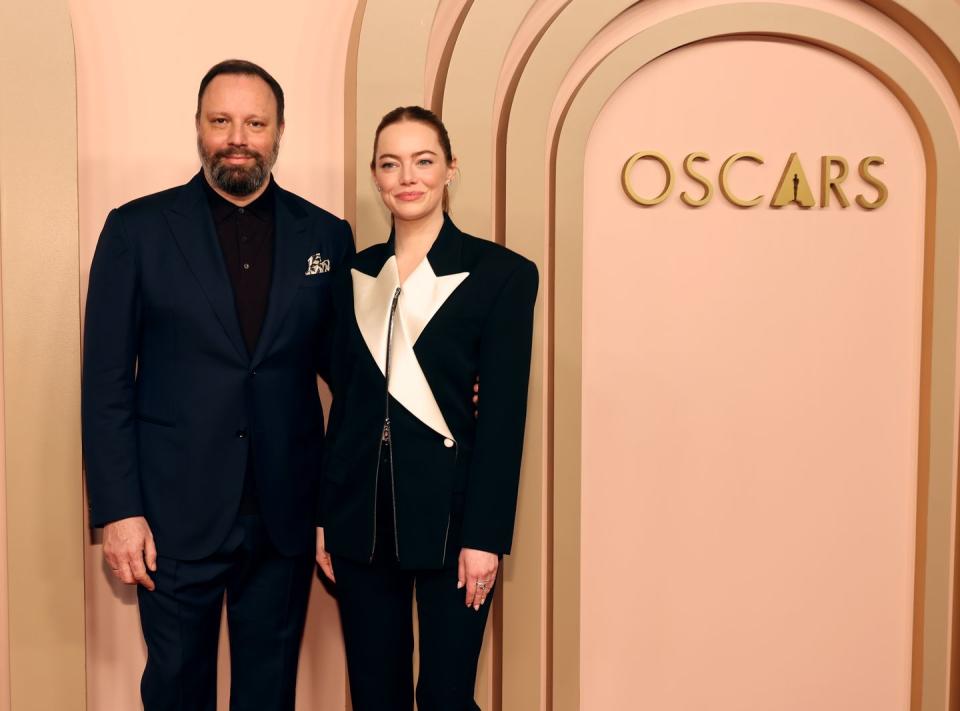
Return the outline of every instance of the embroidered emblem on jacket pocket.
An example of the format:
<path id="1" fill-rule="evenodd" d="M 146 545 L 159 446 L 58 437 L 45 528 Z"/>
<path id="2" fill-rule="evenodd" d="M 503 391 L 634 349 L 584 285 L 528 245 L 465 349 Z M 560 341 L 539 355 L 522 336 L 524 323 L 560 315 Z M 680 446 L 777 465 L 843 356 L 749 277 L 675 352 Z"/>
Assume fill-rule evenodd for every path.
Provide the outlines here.
<path id="1" fill-rule="evenodd" d="M 307 268 L 305 272 L 305 275 L 309 276 L 321 273 L 326 273 L 330 271 L 330 259 L 323 259 L 320 253 L 317 253 L 308 258 L 307 263 Z"/>

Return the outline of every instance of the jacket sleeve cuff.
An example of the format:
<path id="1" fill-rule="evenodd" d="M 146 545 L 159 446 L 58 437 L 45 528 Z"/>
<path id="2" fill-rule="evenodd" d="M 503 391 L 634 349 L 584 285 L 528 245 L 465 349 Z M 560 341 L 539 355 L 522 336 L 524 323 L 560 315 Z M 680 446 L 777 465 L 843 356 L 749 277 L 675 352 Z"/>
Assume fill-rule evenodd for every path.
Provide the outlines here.
<path id="1" fill-rule="evenodd" d="M 106 524 L 126 518 L 145 515 L 141 500 L 138 481 L 131 477 L 126 477 L 110 485 L 96 488 L 89 487 L 90 524 L 94 527 L 102 527 Z"/>

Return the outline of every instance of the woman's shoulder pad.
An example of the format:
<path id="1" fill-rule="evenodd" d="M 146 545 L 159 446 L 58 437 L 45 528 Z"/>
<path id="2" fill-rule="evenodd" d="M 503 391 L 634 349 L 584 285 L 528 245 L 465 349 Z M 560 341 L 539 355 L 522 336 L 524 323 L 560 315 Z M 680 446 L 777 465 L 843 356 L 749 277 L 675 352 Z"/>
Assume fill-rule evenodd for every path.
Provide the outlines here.
<path id="1" fill-rule="evenodd" d="M 464 241 L 464 256 L 471 261 L 483 262 L 485 266 L 493 266 L 511 272 L 526 264 L 528 269 L 532 268 L 536 273 L 536 266 L 534 262 L 521 254 L 505 246 L 490 240 L 463 233 Z"/>

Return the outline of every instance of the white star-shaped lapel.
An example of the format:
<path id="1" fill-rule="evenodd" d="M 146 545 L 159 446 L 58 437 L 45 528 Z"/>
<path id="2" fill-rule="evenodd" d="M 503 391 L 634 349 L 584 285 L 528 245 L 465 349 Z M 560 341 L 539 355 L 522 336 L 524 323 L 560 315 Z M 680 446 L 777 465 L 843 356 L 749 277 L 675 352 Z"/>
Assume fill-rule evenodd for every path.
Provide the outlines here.
<path id="1" fill-rule="evenodd" d="M 391 348 L 390 394 L 418 419 L 435 431 L 448 438 L 454 439 L 446 423 L 413 349 L 423 330 L 439 309 L 470 273 L 463 272 L 438 278 L 426 257 L 407 278 L 402 287 L 394 323 Z M 393 296 L 400 284 L 395 255 L 391 256 L 384 264 L 376 278 L 355 269 L 351 269 L 356 319 L 365 342 L 380 370 L 384 374 L 391 304 Z"/>

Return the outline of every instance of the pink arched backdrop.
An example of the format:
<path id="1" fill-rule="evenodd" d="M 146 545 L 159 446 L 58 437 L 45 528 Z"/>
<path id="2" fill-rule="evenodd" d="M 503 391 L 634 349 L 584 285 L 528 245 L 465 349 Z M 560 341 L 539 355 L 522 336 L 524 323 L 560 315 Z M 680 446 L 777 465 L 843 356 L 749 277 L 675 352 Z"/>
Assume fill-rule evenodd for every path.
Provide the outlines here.
<path id="1" fill-rule="evenodd" d="M 581 620 L 582 708 L 733 709 L 744 711 L 893 711 L 909 708 L 914 573 L 924 201 L 923 149 L 910 119 L 896 98 L 872 75 L 827 50 L 785 41 L 740 39 L 705 43 L 677 49 L 638 71 L 609 99 L 590 135 L 584 173 L 582 576 Z M 890 201 L 880 210 L 811 207 L 768 207 L 788 156 L 797 151 L 818 198 L 821 154 L 844 154 L 853 171 L 844 186 L 851 201 L 859 191 L 872 200 L 876 192 L 856 176 L 856 164 L 867 155 L 882 155 L 888 163 L 875 171 L 890 188 Z M 664 204 L 644 209 L 627 199 L 619 184 L 621 167 L 633 151 L 658 150 L 673 162 L 678 183 Z M 767 196 L 760 206 L 744 210 L 721 197 L 716 176 L 725 157 L 742 150 L 760 153 L 767 162 L 738 164 L 730 181 L 742 197 Z M 694 210 L 679 202 L 681 190 L 698 197 L 702 188 L 682 173 L 682 158 L 695 150 L 710 153 L 711 161 L 697 166 L 715 185 L 712 203 Z M 661 191 L 664 175 L 655 163 L 642 161 L 632 173 L 637 191 L 650 197 Z"/>

